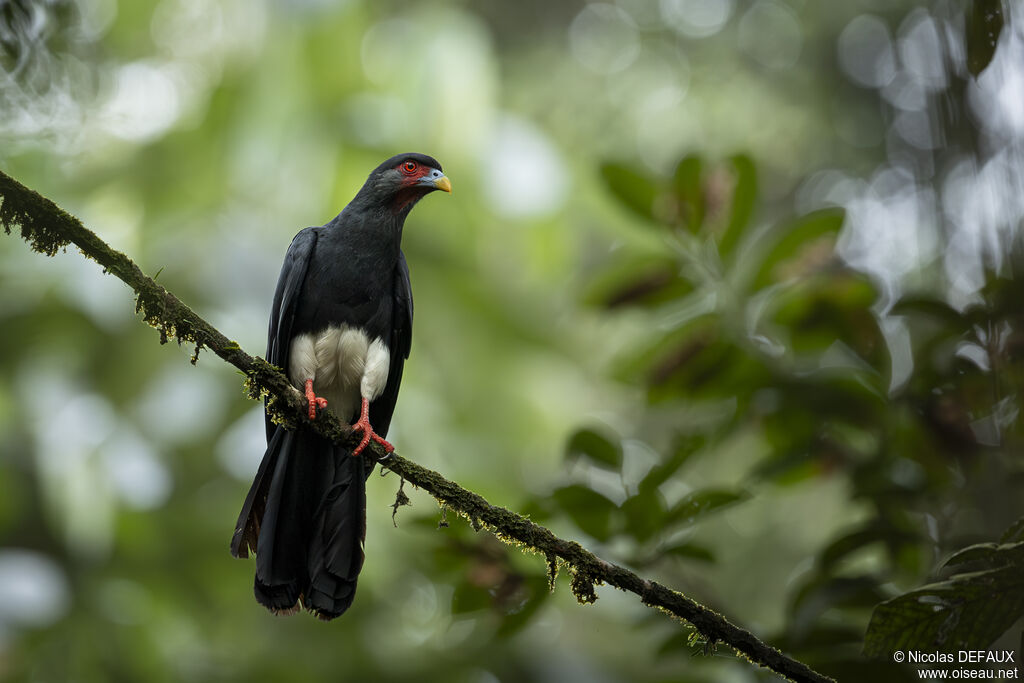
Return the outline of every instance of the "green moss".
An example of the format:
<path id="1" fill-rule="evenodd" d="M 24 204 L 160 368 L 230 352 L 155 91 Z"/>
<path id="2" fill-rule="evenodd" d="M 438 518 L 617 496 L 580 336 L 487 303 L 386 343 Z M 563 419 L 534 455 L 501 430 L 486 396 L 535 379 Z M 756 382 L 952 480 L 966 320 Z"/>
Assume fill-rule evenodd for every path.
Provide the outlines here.
<path id="1" fill-rule="evenodd" d="M 592 604 L 597 601 L 597 597 L 594 584 L 602 582 L 597 581 L 580 568 L 573 568 L 571 572 L 571 589 L 578 602 L 582 604 Z"/>

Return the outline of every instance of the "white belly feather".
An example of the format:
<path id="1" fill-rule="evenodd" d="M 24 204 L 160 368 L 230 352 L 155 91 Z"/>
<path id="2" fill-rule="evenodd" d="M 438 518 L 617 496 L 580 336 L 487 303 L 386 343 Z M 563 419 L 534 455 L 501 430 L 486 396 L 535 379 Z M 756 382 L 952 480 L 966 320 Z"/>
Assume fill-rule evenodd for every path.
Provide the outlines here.
<path id="1" fill-rule="evenodd" d="M 302 391 L 307 379 L 313 379 L 314 392 L 328 401 L 327 409 L 343 420 L 349 420 L 358 413 L 362 397 L 373 402 L 383 391 L 387 382 L 390 364 L 390 352 L 380 338 L 370 341 L 363 330 L 344 325 L 329 328 L 317 334 L 303 334 L 294 338 L 291 344 L 288 373 L 291 381 Z"/>

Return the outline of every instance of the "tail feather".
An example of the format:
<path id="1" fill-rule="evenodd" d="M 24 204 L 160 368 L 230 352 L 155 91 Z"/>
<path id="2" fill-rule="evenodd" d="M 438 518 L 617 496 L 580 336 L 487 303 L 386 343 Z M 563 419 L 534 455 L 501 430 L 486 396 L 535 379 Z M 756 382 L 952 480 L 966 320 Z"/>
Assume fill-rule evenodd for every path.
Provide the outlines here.
<path id="1" fill-rule="evenodd" d="M 232 556 L 242 559 L 248 558 L 250 552 L 256 553 L 260 526 L 264 515 L 271 478 L 266 473 L 274 471 L 281 448 L 281 441 L 289 433 L 279 428 L 268 441 L 268 447 L 258 469 L 252 485 L 248 493 L 237 521 L 230 548 Z"/>
<path id="2" fill-rule="evenodd" d="M 310 588 L 304 600 L 305 606 L 322 618 L 333 618 L 344 612 L 351 604 L 354 598 L 357 579 L 364 560 L 363 543 L 365 536 L 365 462 L 362 455 L 353 457 L 345 449 L 337 449 L 333 470 L 332 485 L 325 492 L 317 512 L 309 547 L 308 564 L 310 579 Z"/>
<path id="3" fill-rule="evenodd" d="M 276 613 L 289 612 L 298 608 L 299 602 L 322 619 L 332 619 L 343 613 L 354 600 L 357 578 L 363 562 L 362 546 L 365 536 L 365 481 L 368 473 L 365 460 L 307 430 L 289 431 L 279 428 L 268 443 L 268 448 L 241 512 L 232 542 L 232 553 L 237 557 L 246 557 L 248 548 L 255 552 L 257 563 L 254 589 L 257 601 Z"/>

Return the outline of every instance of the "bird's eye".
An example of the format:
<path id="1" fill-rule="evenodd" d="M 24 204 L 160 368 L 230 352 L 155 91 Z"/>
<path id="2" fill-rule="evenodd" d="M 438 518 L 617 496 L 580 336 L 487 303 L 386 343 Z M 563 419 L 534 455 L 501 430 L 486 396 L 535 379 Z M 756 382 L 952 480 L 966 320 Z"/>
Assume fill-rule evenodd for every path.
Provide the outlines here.
<path id="1" fill-rule="evenodd" d="M 417 168 L 417 163 L 411 160 L 405 162 L 402 167 L 403 171 L 407 173 L 413 173 Z"/>

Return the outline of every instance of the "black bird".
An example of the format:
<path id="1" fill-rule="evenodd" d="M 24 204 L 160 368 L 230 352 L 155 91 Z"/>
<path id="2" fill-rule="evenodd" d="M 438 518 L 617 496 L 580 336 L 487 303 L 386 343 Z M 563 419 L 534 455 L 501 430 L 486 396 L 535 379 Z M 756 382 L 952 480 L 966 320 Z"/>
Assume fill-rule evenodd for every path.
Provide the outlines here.
<path id="1" fill-rule="evenodd" d="M 266 420 L 267 448 L 237 522 L 230 550 L 235 557 L 246 558 L 250 550 L 256 554 L 255 594 L 257 601 L 275 613 L 293 613 L 301 605 L 324 620 L 336 618 L 351 605 L 364 556 L 362 547 L 365 536 L 365 482 L 374 465 L 360 454 L 371 439 L 381 443 L 389 453 L 394 449 L 385 439 L 396 401 L 404 363 L 410 353 L 413 307 L 408 268 L 400 244 L 405 218 L 420 199 L 434 190 L 452 191 L 438 161 L 426 155 L 411 153 L 392 157 L 375 169 L 355 197 L 339 215 L 322 227 L 308 227 L 297 234 L 287 251 L 274 296 L 269 326 L 267 360 L 285 370 L 289 378 L 307 397 L 311 421 L 325 408 L 364 434 L 355 450 L 338 447 L 303 425 L 291 432 Z"/>

